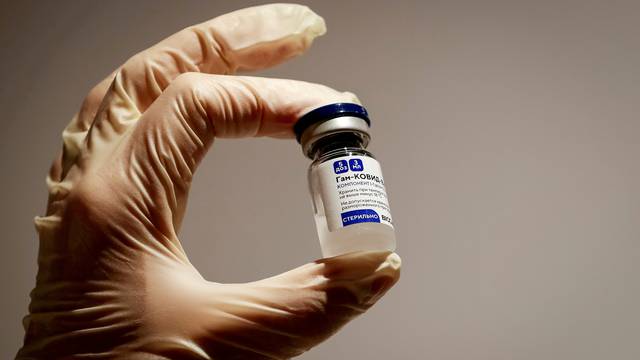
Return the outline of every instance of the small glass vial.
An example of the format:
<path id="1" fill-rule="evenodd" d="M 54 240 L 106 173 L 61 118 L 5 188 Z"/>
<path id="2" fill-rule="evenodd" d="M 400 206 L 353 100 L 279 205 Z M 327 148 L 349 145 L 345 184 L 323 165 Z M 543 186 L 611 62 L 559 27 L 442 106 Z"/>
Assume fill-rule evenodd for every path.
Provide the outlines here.
<path id="1" fill-rule="evenodd" d="M 323 256 L 329 257 L 356 251 L 395 250 L 396 242 L 394 229 L 380 165 L 371 153 L 366 150 L 370 138 L 369 134 L 370 120 L 366 109 L 360 105 L 349 103 L 335 103 L 318 108 L 302 116 L 294 126 L 294 131 L 305 155 L 313 161 L 309 167 L 308 178 L 315 220 Z"/>

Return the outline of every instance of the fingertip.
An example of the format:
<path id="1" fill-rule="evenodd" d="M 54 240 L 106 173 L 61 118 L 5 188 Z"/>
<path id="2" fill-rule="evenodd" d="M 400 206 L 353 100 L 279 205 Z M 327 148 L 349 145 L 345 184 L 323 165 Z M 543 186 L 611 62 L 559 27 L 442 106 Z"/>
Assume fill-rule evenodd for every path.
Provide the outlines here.
<path id="1" fill-rule="evenodd" d="M 397 283 L 400 277 L 402 262 L 400 257 L 397 253 L 393 252 L 389 254 L 385 260 L 377 270 L 377 273 L 382 274 L 376 282 L 380 282 L 379 287 L 376 291 L 372 292 L 375 298 L 377 296 L 381 296 L 387 291 Z"/>
<path id="2" fill-rule="evenodd" d="M 242 9 L 223 15 L 204 24 L 204 28 L 211 28 L 216 33 L 218 38 L 223 40 L 227 60 L 232 61 L 237 70 L 246 71 L 258 70 L 274 66 L 294 57 L 303 54 L 312 44 L 316 37 L 326 34 L 326 24 L 323 18 L 314 12 L 307 6 L 295 4 L 266 4 Z"/>
<path id="3" fill-rule="evenodd" d="M 398 273 L 401 265 L 401 260 L 399 256 L 393 252 L 389 251 L 357 251 L 333 257 L 320 259 L 315 263 L 324 265 L 323 273 L 328 278 L 343 280 L 353 280 L 368 277 L 373 275 L 386 273 L 390 275 L 396 276 L 395 273 Z"/>
<path id="4" fill-rule="evenodd" d="M 374 282 L 381 281 L 386 288 L 383 293 L 387 291 L 390 288 L 399 280 L 402 261 L 399 255 L 394 252 L 390 252 L 386 257 L 382 263 L 377 268 L 374 273 L 377 278 Z"/>
<path id="5" fill-rule="evenodd" d="M 387 265 L 391 268 L 395 270 L 400 270 L 402 263 L 402 259 L 397 253 L 393 252 L 387 256 L 385 263 Z"/>
<path id="6" fill-rule="evenodd" d="M 323 265 L 321 273 L 326 280 L 323 284 L 331 298 L 327 301 L 333 305 L 347 304 L 361 310 L 365 310 L 374 304 L 396 284 L 400 277 L 401 259 L 396 253 L 389 251 L 360 251 L 329 258 L 322 259 L 315 262 Z"/>
<path id="7" fill-rule="evenodd" d="M 305 10 L 310 14 L 307 19 L 308 26 L 307 27 L 307 33 L 311 39 L 324 35 L 327 31 L 326 22 L 323 18 L 308 7 L 304 6 Z"/>
<path id="8" fill-rule="evenodd" d="M 345 102 L 353 103 L 357 104 L 362 105 L 362 103 L 355 93 L 354 95 L 354 93 L 347 91 L 343 92 L 342 93 L 342 94 L 345 100 Z"/>

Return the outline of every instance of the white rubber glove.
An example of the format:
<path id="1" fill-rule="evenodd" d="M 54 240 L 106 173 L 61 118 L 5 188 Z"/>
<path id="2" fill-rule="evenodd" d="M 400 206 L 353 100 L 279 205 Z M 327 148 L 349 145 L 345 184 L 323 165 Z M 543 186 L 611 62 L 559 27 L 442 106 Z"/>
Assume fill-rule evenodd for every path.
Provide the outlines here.
<path id="1" fill-rule="evenodd" d="M 385 252 L 358 253 L 316 261 L 275 277 L 246 284 L 223 284 L 206 281 L 190 263 L 177 238 L 193 173 L 215 137 L 292 137 L 292 124 L 305 112 L 326 103 L 357 100 L 353 94 L 339 92 L 320 85 L 296 81 L 217 75 L 268 67 L 306 51 L 315 37 L 325 32 L 323 20 L 304 6 L 279 4 L 244 9 L 186 29 L 135 56 L 90 92 L 80 111 L 63 133 L 64 145 L 60 157 L 54 161 L 47 180 L 50 193 L 46 216 L 35 218 L 40 237 L 39 270 L 28 316 L 24 319 L 25 342 L 17 357 L 21 359 L 281 359 L 293 357 L 322 342 L 347 322 L 374 304 L 399 278 L 400 260 L 396 254 Z"/>

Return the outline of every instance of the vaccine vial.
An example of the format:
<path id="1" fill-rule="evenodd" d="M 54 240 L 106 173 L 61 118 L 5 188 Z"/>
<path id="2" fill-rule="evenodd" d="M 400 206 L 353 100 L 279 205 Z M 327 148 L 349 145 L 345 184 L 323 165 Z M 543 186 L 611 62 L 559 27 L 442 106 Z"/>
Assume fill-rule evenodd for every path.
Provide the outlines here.
<path id="1" fill-rule="evenodd" d="M 380 165 L 373 155 L 366 150 L 369 140 L 370 119 L 365 108 L 357 104 L 347 103 L 335 103 L 317 108 L 302 116 L 294 126 L 294 131 L 305 155 L 313 160 L 308 170 L 308 179 L 316 225 L 323 256 L 329 257 L 356 251 L 395 250 L 396 244 L 395 234 L 384 182 Z"/>

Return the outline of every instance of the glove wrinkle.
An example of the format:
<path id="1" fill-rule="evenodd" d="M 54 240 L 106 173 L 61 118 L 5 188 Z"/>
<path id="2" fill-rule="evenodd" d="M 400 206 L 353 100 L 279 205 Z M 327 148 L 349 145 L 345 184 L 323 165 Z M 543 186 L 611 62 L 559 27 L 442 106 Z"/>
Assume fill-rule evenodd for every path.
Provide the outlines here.
<path id="1" fill-rule="evenodd" d="M 233 74 L 237 71 L 238 66 L 233 62 L 232 58 L 231 51 L 223 36 L 219 35 L 217 31 L 213 27 L 209 28 L 194 27 L 190 30 L 194 32 L 202 50 L 202 60 L 196 63 L 200 72 L 207 73 L 216 73 L 224 75 Z M 211 65 L 216 63 L 218 60 L 222 66 L 218 65 L 219 69 L 215 69 Z"/>

